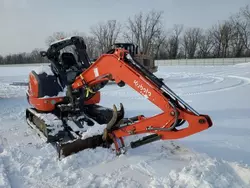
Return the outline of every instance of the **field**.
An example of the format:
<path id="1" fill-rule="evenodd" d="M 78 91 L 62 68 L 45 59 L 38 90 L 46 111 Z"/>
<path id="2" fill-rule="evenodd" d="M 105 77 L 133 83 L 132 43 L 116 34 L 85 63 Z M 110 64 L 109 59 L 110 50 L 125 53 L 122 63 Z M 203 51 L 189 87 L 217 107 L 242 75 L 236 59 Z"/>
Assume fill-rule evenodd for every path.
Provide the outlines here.
<path id="1" fill-rule="evenodd" d="M 214 124 L 210 129 L 184 139 L 171 141 L 159 141 L 134 149 L 129 149 L 126 154 L 118 157 L 109 149 L 98 148 L 94 150 L 85 150 L 62 160 L 58 162 L 56 153 L 50 145 L 43 143 L 33 130 L 29 128 L 25 122 L 25 110 L 28 106 L 25 94 L 26 86 L 20 86 L 10 85 L 14 82 L 26 82 L 29 71 L 38 68 L 37 66 L 0 67 L 0 187 L 9 188 L 44 187 L 120 187 L 167 187 L 210 188 L 214 187 L 223 188 L 242 188 L 250 187 L 250 148 L 248 144 L 250 140 L 250 63 L 243 63 L 235 65 L 219 66 L 160 66 L 156 75 L 164 79 L 165 83 L 177 94 L 200 113 L 210 115 Z M 142 114 L 148 116 L 158 113 L 158 108 L 127 86 L 120 88 L 115 85 L 110 85 L 103 89 L 101 105 L 110 107 L 114 104 L 124 103 L 127 117 Z M 126 144 L 135 137 L 125 138 Z"/>

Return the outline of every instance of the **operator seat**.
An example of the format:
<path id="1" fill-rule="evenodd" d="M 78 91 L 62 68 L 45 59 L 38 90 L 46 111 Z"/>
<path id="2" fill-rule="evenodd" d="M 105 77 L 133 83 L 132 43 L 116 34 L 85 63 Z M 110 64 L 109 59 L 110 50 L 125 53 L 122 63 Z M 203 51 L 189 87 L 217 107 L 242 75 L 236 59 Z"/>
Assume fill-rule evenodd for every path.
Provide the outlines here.
<path id="1" fill-rule="evenodd" d="M 67 70 L 74 67 L 75 65 L 77 68 L 77 62 L 73 54 L 68 52 L 65 52 L 61 54 L 61 59 L 62 65 L 65 70 Z"/>
<path id="2" fill-rule="evenodd" d="M 61 55 L 61 61 L 63 70 L 64 70 L 67 82 L 67 84 L 65 85 L 71 84 L 73 83 L 75 79 L 82 71 L 82 67 L 79 66 L 75 57 L 73 53 L 67 52 L 63 52 Z"/>

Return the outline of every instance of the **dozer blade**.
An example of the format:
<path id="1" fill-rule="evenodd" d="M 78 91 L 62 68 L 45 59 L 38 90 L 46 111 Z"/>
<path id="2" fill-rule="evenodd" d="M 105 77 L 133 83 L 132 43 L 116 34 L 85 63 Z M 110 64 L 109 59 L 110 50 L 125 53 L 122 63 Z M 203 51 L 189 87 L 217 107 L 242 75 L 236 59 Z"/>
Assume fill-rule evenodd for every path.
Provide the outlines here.
<path id="1" fill-rule="evenodd" d="M 93 149 L 99 146 L 104 146 L 103 143 L 102 135 L 98 135 L 84 139 L 78 139 L 64 143 L 57 142 L 56 144 L 57 152 L 58 150 L 58 155 L 59 159 L 66 157 L 83 150 L 86 149 Z"/>
<path id="2" fill-rule="evenodd" d="M 113 142 L 111 138 L 108 137 L 110 131 L 117 127 L 121 121 L 124 117 L 124 109 L 122 104 L 120 104 L 120 110 L 118 111 L 116 106 L 114 104 L 113 109 L 112 117 L 110 120 L 107 124 L 107 126 L 103 134 L 97 135 L 84 139 L 79 138 L 77 139 L 66 142 L 57 142 L 56 145 L 57 150 L 59 159 L 66 157 L 83 150 L 86 149 L 93 149 L 97 147 L 102 147 L 106 148 L 110 146 Z"/>

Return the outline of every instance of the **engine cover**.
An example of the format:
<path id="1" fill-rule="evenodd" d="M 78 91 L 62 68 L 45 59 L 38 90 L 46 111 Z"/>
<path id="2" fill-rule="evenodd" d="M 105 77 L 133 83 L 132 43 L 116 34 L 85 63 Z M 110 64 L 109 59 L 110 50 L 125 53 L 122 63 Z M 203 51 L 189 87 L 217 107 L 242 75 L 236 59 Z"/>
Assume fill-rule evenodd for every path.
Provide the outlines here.
<path id="1" fill-rule="evenodd" d="M 31 71 L 31 72 L 29 75 L 29 84 L 28 89 L 29 95 L 35 97 L 39 98 L 44 97 L 53 97 L 58 96 L 59 92 L 62 92 L 63 90 L 58 81 L 56 76 L 54 75 L 49 75 L 46 73 L 37 74 L 35 71 Z"/>

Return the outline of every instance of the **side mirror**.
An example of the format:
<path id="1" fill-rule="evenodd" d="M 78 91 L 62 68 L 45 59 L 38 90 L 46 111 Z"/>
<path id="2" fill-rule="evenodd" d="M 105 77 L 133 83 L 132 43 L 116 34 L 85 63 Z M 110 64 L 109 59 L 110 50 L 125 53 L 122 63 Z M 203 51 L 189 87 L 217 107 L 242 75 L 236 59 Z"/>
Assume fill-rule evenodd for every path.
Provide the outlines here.
<path id="1" fill-rule="evenodd" d="M 47 56 L 47 52 L 45 51 L 41 51 L 40 54 L 42 57 L 46 57 Z"/>

